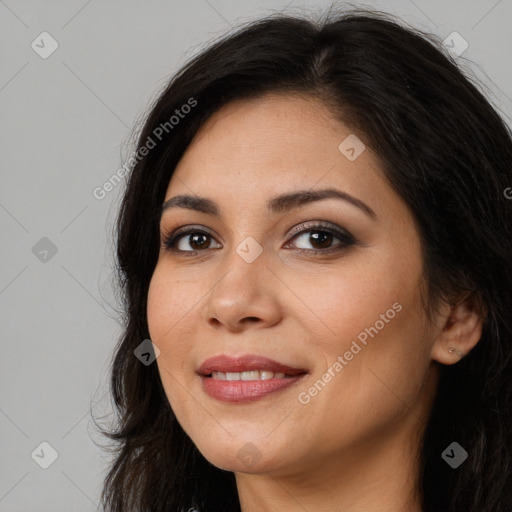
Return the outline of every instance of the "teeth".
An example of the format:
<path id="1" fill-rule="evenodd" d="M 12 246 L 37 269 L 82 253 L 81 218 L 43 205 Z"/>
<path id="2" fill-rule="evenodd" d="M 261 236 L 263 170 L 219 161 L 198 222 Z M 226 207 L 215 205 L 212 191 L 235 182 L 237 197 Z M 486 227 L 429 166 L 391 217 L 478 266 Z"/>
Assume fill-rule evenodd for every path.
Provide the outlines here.
<path id="1" fill-rule="evenodd" d="M 245 371 L 240 373 L 241 380 L 247 381 L 250 380 L 256 380 L 260 379 L 260 372 L 258 371 Z"/>
<path id="2" fill-rule="evenodd" d="M 257 370 L 251 370 L 253 371 L 235 372 L 226 372 L 212 371 L 212 378 L 219 380 L 236 381 L 242 380 L 243 381 L 262 380 L 266 380 L 274 378 L 278 378 L 282 379 L 287 377 L 284 373 L 280 372 L 275 373 L 270 371 L 264 370 L 259 371 Z"/>

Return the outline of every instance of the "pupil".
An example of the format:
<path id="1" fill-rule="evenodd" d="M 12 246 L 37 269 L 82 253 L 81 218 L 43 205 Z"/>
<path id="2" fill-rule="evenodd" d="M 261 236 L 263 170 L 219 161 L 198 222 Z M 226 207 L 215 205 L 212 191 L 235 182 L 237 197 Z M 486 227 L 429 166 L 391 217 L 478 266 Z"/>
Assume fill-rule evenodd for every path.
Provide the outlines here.
<path id="1" fill-rule="evenodd" d="M 189 241 L 190 244 L 193 249 L 195 244 L 198 246 L 194 248 L 199 248 L 200 249 L 207 245 L 207 239 L 206 235 L 202 234 L 196 234 L 190 236 Z M 202 238 L 202 241 L 198 241 L 198 238 Z"/>
<path id="2" fill-rule="evenodd" d="M 318 231 L 320 232 L 315 232 L 310 235 L 310 242 L 314 245 L 316 244 L 321 246 L 323 248 L 327 246 L 328 247 L 332 241 L 332 235 L 328 233 Z"/>

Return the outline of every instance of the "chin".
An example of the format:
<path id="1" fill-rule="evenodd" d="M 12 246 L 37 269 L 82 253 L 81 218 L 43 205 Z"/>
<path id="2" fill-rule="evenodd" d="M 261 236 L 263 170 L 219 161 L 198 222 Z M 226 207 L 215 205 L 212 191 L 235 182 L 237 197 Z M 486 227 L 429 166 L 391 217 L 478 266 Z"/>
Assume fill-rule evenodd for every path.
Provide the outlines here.
<path id="1" fill-rule="evenodd" d="M 214 445 L 202 446 L 196 445 L 204 457 L 212 464 L 220 469 L 228 471 L 254 474 L 267 472 L 275 470 L 283 466 L 284 461 L 282 455 L 273 450 L 279 451 L 279 446 L 273 446 L 269 443 L 255 441 L 255 442 L 244 440 L 237 441 L 236 438 L 232 438 L 228 443 L 218 443 Z"/>

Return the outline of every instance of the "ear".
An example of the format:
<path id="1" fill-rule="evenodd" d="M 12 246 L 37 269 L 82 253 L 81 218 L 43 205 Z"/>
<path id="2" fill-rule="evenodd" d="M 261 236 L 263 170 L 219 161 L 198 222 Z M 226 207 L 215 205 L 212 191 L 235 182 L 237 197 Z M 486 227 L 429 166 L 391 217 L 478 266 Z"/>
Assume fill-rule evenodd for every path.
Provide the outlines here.
<path id="1" fill-rule="evenodd" d="M 487 313 L 484 305 L 478 300 L 474 294 L 471 294 L 457 303 L 452 303 L 449 312 L 445 313 L 443 319 L 444 327 L 435 340 L 432 349 L 431 355 L 432 359 L 442 364 L 450 365 L 458 362 L 474 348 L 481 338 L 483 325 Z"/>

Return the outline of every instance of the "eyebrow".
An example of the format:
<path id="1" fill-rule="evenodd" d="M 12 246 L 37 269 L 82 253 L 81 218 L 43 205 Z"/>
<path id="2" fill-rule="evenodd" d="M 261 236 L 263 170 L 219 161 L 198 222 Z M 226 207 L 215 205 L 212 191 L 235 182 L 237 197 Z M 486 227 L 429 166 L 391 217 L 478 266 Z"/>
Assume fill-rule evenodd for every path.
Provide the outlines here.
<path id="1" fill-rule="evenodd" d="M 267 210 L 271 213 L 284 213 L 292 209 L 320 200 L 332 198 L 343 200 L 355 206 L 361 210 L 374 220 L 377 218 L 374 210 L 361 200 L 345 192 L 332 188 L 311 191 L 309 190 L 301 190 L 291 193 L 285 193 L 270 199 L 267 203 Z M 183 208 L 200 212 L 211 215 L 220 216 L 220 210 L 217 204 L 212 200 L 207 198 L 194 195 L 177 195 L 164 202 L 162 206 L 161 214 L 173 208 Z"/>

